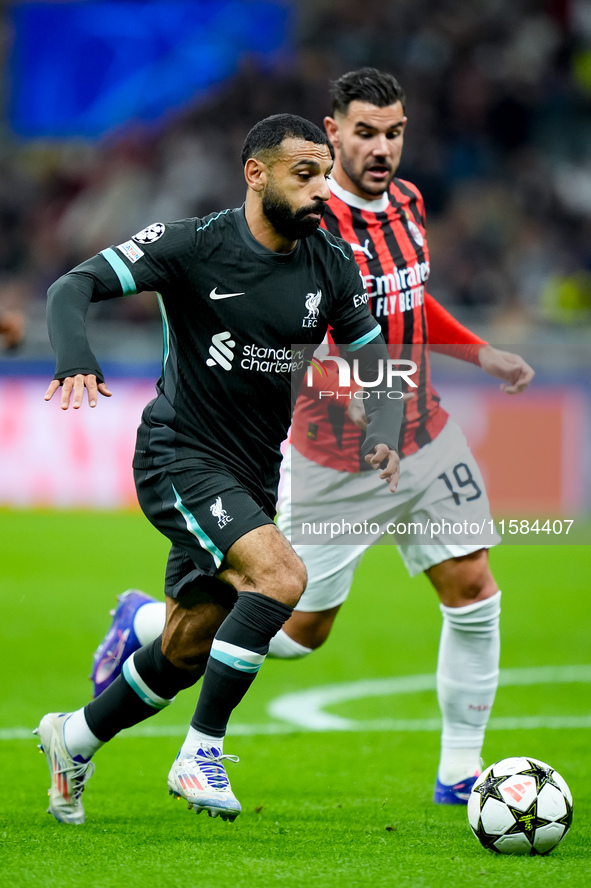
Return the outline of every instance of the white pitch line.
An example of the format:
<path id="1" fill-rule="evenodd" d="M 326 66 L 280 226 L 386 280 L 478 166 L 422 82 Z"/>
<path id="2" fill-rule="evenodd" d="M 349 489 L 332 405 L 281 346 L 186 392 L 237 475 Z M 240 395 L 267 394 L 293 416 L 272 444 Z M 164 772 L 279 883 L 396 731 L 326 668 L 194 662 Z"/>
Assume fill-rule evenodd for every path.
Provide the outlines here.
<path id="1" fill-rule="evenodd" d="M 591 729 L 591 716 L 572 717 L 536 716 L 532 717 L 515 717 L 491 718 L 486 730 L 534 730 L 543 728 L 553 730 Z M 418 732 L 440 732 L 441 724 L 438 718 L 419 720 L 405 720 L 387 719 L 360 721 L 344 729 L 339 729 L 339 733 L 350 732 L 385 732 L 413 733 Z M 334 733 L 335 729 L 314 729 L 279 723 L 265 724 L 237 724 L 230 727 L 229 736 L 252 736 L 289 735 L 301 733 Z M 165 725 L 158 727 L 147 727 L 139 726 L 122 732 L 120 738 L 177 738 L 181 743 L 187 731 L 187 725 L 170 726 Z M 31 740 L 35 738 L 30 728 L 15 727 L 0 730 L 0 741 Z"/>
<path id="2" fill-rule="evenodd" d="M 423 674 L 327 685 L 280 696 L 269 704 L 268 712 L 271 717 L 311 730 L 329 730 L 338 731 L 371 730 L 371 722 L 362 722 L 323 711 L 325 707 L 352 700 L 381 696 L 406 695 L 435 689 L 435 674 Z M 591 664 L 571 666 L 548 666 L 501 670 L 499 682 L 500 686 L 523 686 L 540 684 L 591 683 Z M 427 724 L 437 723 L 437 731 L 440 724 L 439 720 L 424 720 L 402 721 L 385 719 L 375 723 L 382 726 L 375 730 L 413 730 L 409 725 L 415 725 L 414 730 L 432 730 Z M 510 720 L 512 727 L 528 717 Z M 492 718 L 489 727 L 493 727 L 495 722 Z"/>
<path id="3" fill-rule="evenodd" d="M 441 725 L 439 718 L 405 720 L 388 718 L 361 721 L 344 718 L 323 711 L 324 707 L 351 700 L 370 697 L 409 694 L 435 689 L 435 677 L 432 673 L 328 685 L 280 696 L 268 705 L 268 714 L 277 721 L 264 724 L 230 724 L 229 736 L 255 736 L 291 734 L 306 732 L 439 732 Z M 591 664 L 571 666 L 550 666 L 501 670 L 499 685 L 504 687 L 542 684 L 591 683 Z M 543 728 L 554 730 L 591 729 L 591 715 L 569 716 L 523 716 L 516 717 L 494 717 L 489 720 L 488 730 L 531 730 Z M 187 726 L 161 725 L 149 723 L 123 731 L 121 737 L 177 737 L 180 741 L 186 735 Z M 0 741 L 33 739 L 31 727 L 0 728 Z"/>
<path id="4" fill-rule="evenodd" d="M 124 738 L 134 738 L 177 737 L 181 743 L 187 733 L 188 725 L 141 725 L 122 731 L 119 737 Z M 302 730 L 292 725 L 281 723 L 268 723 L 264 724 L 237 724 L 231 726 L 231 734 L 237 736 L 254 736 L 280 734 L 290 734 L 297 733 Z M 30 740 L 34 738 L 32 728 L 15 727 L 13 728 L 0 728 L 0 741 L 25 740 Z"/>

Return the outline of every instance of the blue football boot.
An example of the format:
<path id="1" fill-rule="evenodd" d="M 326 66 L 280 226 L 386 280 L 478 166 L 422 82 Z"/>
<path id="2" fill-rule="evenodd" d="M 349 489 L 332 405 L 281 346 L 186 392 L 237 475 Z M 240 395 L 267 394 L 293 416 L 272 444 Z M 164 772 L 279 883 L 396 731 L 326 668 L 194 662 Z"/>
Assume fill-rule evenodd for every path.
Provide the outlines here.
<path id="1" fill-rule="evenodd" d="M 476 774 L 454 784 L 449 785 L 443 784 L 437 777 L 436 781 L 433 800 L 435 804 L 448 805 L 467 805 L 474 783 L 479 775 Z"/>
<path id="2" fill-rule="evenodd" d="M 111 625 L 106 635 L 94 653 L 92 671 L 90 677 L 93 684 L 93 694 L 95 698 L 111 684 L 120 673 L 124 662 L 132 653 L 141 647 L 133 627 L 135 615 L 140 607 L 149 602 L 153 602 L 157 599 L 139 590 L 129 589 L 117 597 L 118 605 L 110 614 L 113 618 Z"/>

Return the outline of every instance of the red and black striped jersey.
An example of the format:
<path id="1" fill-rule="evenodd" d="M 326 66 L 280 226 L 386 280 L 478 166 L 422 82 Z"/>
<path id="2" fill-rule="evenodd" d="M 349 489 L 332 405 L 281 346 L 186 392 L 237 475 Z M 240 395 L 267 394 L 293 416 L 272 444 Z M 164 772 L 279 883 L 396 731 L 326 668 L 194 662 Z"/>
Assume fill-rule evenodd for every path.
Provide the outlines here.
<path id="1" fill-rule="evenodd" d="M 432 336 L 433 341 L 485 344 L 458 323 L 425 292 L 430 270 L 423 199 L 417 188 L 409 182 L 395 177 L 388 191 L 377 200 L 366 201 L 344 190 L 332 179 L 330 185 L 332 194 L 326 209 L 323 225 L 331 233 L 350 243 L 360 267 L 372 313 L 380 325 L 386 342 L 398 347 L 396 353 L 417 363 L 419 384 L 415 396 L 406 402 L 399 443 L 400 456 L 408 456 L 435 438 L 443 428 L 448 418 L 432 385 L 427 348 L 430 327 L 435 335 L 438 326 L 449 336 L 454 329 L 454 339 Z M 297 450 L 315 461 L 341 470 L 358 471 L 366 466 L 360 462 L 359 448 L 363 433 L 348 419 L 343 403 L 329 403 L 303 396 L 298 399 L 292 425 L 292 441 Z M 473 352 L 461 355 L 464 359 L 478 361 Z"/>

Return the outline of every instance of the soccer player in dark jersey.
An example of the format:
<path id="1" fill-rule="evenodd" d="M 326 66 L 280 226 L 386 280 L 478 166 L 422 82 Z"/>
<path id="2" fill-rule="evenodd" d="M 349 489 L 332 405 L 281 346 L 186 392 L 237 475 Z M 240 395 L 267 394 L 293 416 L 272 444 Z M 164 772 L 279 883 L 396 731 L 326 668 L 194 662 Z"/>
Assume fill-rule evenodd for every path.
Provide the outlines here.
<path id="1" fill-rule="evenodd" d="M 363 412 L 356 401 L 321 399 L 305 388 L 296 407 L 284 474 L 296 479 L 291 488 L 297 492 L 299 516 L 291 515 L 290 484 L 281 486 L 278 526 L 290 535 L 308 570 L 308 584 L 291 617 L 271 641 L 270 655 L 283 658 L 298 658 L 307 655 L 326 640 L 340 606 L 346 600 L 359 559 L 374 539 L 367 533 L 362 544 L 311 545 L 294 534 L 302 519 L 319 524 L 339 516 L 339 508 L 354 502 L 354 520 L 383 525 L 384 520 L 407 524 L 417 520 L 476 521 L 490 527 L 490 513 L 482 476 L 460 430 L 449 418 L 431 384 L 425 344 L 475 364 L 502 381 L 502 389 L 510 395 L 526 390 L 534 373 L 521 357 L 495 349 L 461 325 L 427 292 L 430 264 L 422 196 L 413 184 L 396 177 L 406 124 L 404 92 L 392 75 L 369 68 L 347 73 L 332 85 L 333 113 L 324 122 L 337 156 L 329 184 L 332 192 L 322 226 L 350 243 L 362 272 L 371 310 L 387 341 L 411 349 L 422 369 L 420 392 L 406 401 L 400 444 L 403 469 L 397 494 L 389 503 L 371 475 L 363 472 Z M 434 797 L 438 804 L 465 804 L 480 764 L 481 747 L 498 680 L 500 593 L 488 565 L 488 548 L 499 540 L 496 534 L 471 538 L 466 534 L 460 539 L 439 538 L 400 543 L 397 547 L 411 576 L 424 572 L 440 597 L 443 624 L 437 670 L 438 697 L 443 719 L 441 752 Z M 111 629 L 95 655 L 93 678 L 98 690 L 119 670 L 119 661 L 139 644 L 134 631 L 149 639 L 159 631 L 158 604 L 134 590 L 121 597 Z M 322 378 L 321 389 L 337 390 L 338 383 Z"/>
<path id="2" fill-rule="evenodd" d="M 85 388 L 90 406 L 111 394 L 87 339 L 84 320 L 90 302 L 156 289 L 164 326 L 163 366 L 155 399 L 144 409 L 133 463 L 138 499 L 147 517 L 172 543 L 166 574 L 167 616 L 163 634 L 128 658 L 120 676 L 96 699 L 75 713 L 45 715 L 37 729 L 51 772 L 50 811 L 60 821 L 77 824 L 85 819 L 80 794 L 95 765 L 89 760 L 97 749 L 122 729 L 138 723 L 168 705 L 179 690 L 193 685 L 203 672 L 203 651 L 198 646 L 206 625 L 216 625 L 194 718 L 167 781 L 170 793 L 185 798 L 196 811 L 232 820 L 241 812 L 223 764 L 223 740 L 230 714 L 248 689 L 267 654 L 269 642 L 292 612 L 307 582 L 304 565 L 274 523 L 281 445 L 291 420 L 292 394 L 307 369 L 307 360 L 330 326 L 367 372 L 388 356 L 380 328 L 369 311 L 352 249 L 319 227 L 329 195 L 327 180 L 334 154 L 324 132 L 298 116 L 282 114 L 261 121 L 248 134 L 242 151 L 247 191 L 244 207 L 172 223 L 154 223 L 123 243 L 104 250 L 58 280 L 49 290 L 48 323 L 57 363 L 55 376 L 46 393 L 47 401 L 61 388 L 61 407 L 81 407 Z M 397 447 L 402 401 L 370 398 L 366 457 L 393 493 L 398 479 Z"/>
<path id="3" fill-rule="evenodd" d="M 356 401 L 321 399 L 305 388 L 296 405 L 284 474 L 295 478 L 300 519 L 319 524 L 339 516 L 339 508 L 354 502 L 354 521 L 411 523 L 417 520 L 476 521 L 490 527 L 490 513 L 482 476 L 460 430 L 449 418 L 431 384 L 426 345 L 475 364 L 503 381 L 501 388 L 510 395 L 526 390 L 534 373 L 521 357 L 494 348 L 460 324 L 427 292 L 430 264 L 422 196 L 414 185 L 395 176 L 400 160 L 406 123 L 404 93 L 393 76 L 375 69 L 363 69 L 346 74 L 333 84 L 333 114 L 324 121 L 337 155 L 329 184 L 332 192 L 322 226 L 350 243 L 362 272 L 371 310 L 388 342 L 409 347 L 421 365 L 421 391 L 407 400 L 400 442 L 403 470 L 396 496 L 389 502 L 370 473 L 363 473 L 363 412 Z M 443 624 L 437 669 L 438 697 L 443 719 L 441 753 L 433 800 L 443 804 L 465 804 L 479 767 L 483 739 L 498 680 L 500 593 L 488 565 L 488 547 L 499 541 L 496 533 L 471 539 L 466 533 L 462 539 L 438 538 L 399 544 L 398 549 L 411 576 L 424 572 L 440 597 Z M 289 535 L 307 567 L 308 585 L 289 620 L 271 641 L 270 655 L 282 658 L 302 658 L 323 643 L 350 588 L 357 564 L 373 539 L 367 533 L 362 544 L 309 545 L 293 536 L 299 520 L 291 520 L 290 483 L 284 484 L 279 503 L 279 526 Z M 95 654 L 93 681 L 98 692 L 112 680 L 127 655 L 162 629 L 162 604 L 132 589 L 120 597 L 111 628 Z M 334 390 L 339 384 L 323 378 L 321 388 Z"/>

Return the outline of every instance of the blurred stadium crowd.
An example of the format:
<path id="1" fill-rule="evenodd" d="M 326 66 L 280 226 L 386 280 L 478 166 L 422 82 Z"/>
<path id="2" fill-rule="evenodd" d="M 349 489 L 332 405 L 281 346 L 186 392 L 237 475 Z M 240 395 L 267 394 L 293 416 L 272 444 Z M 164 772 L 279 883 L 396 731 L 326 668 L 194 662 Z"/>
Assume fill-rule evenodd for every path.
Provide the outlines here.
<path id="1" fill-rule="evenodd" d="M 320 123 L 329 110 L 327 81 L 354 67 L 373 65 L 394 72 L 406 90 L 409 123 L 400 175 L 417 183 L 426 198 L 432 259 L 431 292 L 460 316 L 477 322 L 536 325 L 591 325 L 591 4 L 584 0 L 303 0 L 295 5 L 295 50 L 271 73 L 262 69 L 255 58 L 244 58 L 239 74 L 208 98 L 157 129 L 131 125 L 99 143 L 20 143 L 6 130 L 0 142 L 0 308 L 25 307 L 32 315 L 39 314 L 47 286 L 66 270 L 109 244 L 119 243 L 150 222 L 199 215 L 242 203 L 244 190 L 239 154 L 244 135 L 258 118 L 281 111 L 297 112 Z M 133 299 L 101 304 L 98 317 L 146 323 L 156 322 L 154 299 Z"/>

